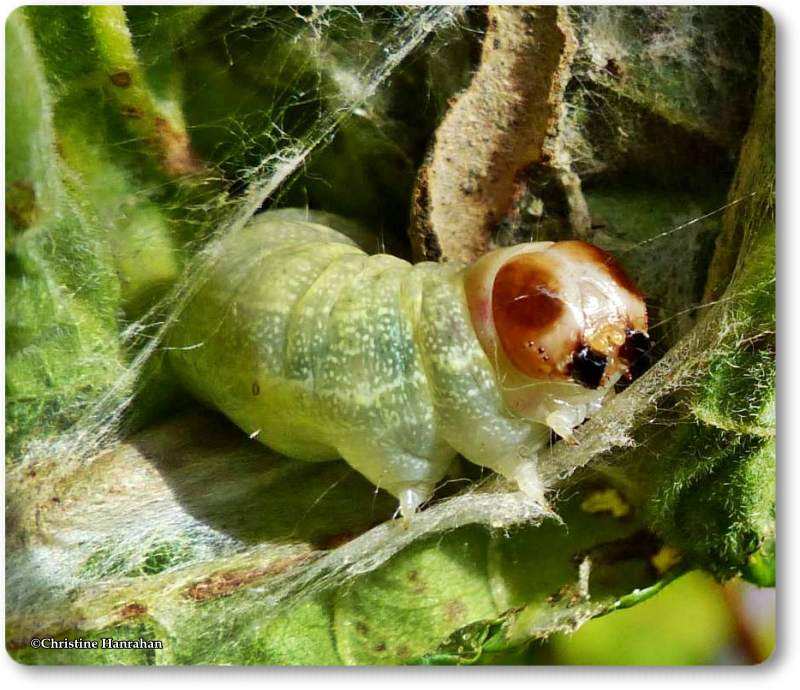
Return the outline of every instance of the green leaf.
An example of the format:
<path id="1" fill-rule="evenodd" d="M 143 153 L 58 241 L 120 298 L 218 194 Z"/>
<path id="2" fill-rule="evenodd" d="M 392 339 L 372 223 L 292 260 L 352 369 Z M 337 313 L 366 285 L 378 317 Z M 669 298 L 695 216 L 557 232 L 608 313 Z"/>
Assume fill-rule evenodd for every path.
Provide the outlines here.
<path id="1" fill-rule="evenodd" d="M 468 524 L 418 540 L 365 574 L 341 572 L 370 554 L 378 558 L 386 542 L 372 542 L 377 524 L 387 540 L 408 530 L 402 521 L 391 521 L 395 502 L 342 463 L 305 464 L 286 459 L 249 440 L 219 417 L 207 414 L 183 417 L 140 434 L 114 452 L 97 457 L 76 474 L 62 478 L 56 459 L 29 467 L 9 498 L 10 541 L 9 584 L 16 603 L 9 622 L 11 643 L 36 635 L 95 634 L 134 615 L 158 626 L 154 636 L 165 641 L 165 650 L 155 658 L 160 663 L 395 663 L 471 659 L 486 647 L 496 650 L 518 647 L 529 639 L 572 628 L 600 612 L 622 606 L 629 592 L 650 587 L 660 577 L 656 557 L 662 548 L 617 494 L 614 511 L 600 488 L 561 504 L 562 523 L 520 526 L 505 532 Z M 54 547 L 52 535 L 67 534 L 74 524 L 82 524 L 80 540 Z M 23 643 L 21 658 L 50 663 L 44 650 L 33 657 Z M 475 642 L 485 627 L 497 630 L 479 645 Z M 97 656 L 96 663 L 110 663 L 113 656 Z M 92 497 L 114 495 L 112 504 Z M 38 566 L 44 556 L 52 568 Z"/>
<path id="2" fill-rule="evenodd" d="M 13 455 L 27 438 L 47 436 L 48 432 L 65 429 L 78 419 L 82 406 L 109 385 L 119 373 L 121 364 L 116 314 L 120 303 L 120 289 L 112 258 L 89 203 L 74 187 L 74 177 L 58 157 L 51 98 L 29 30 L 20 9 L 7 21 L 7 126 L 9 146 L 7 156 L 8 211 L 9 229 L 6 239 L 7 294 L 7 375 L 6 379 L 8 448 Z"/>

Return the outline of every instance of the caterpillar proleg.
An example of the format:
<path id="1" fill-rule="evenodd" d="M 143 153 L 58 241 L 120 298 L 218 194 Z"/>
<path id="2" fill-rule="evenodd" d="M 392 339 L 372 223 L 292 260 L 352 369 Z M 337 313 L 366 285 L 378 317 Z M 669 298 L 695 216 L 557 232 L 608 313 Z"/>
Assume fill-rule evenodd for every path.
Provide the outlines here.
<path id="1" fill-rule="evenodd" d="M 353 240 L 329 227 L 267 212 L 218 244 L 215 262 L 186 306 L 170 336 L 169 360 L 181 382 L 194 396 L 220 411 L 248 434 L 285 455 L 308 462 L 342 458 L 375 485 L 398 497 L 403 515 L 411 515 L 430 496 L 457 453 L 514 481 L 535 501 L 544 501 L 544 490 L 537 467 L 537 452 L 548 442 L 550 429 L 565 437 L 592 412 L 647 345 L 647 315 L 642 297 L 609 255 L 583 242 L 536 242 L 492 251 L 470 266 L 459 264 L 411 263 L 387 254 L 368 255 Z"/>

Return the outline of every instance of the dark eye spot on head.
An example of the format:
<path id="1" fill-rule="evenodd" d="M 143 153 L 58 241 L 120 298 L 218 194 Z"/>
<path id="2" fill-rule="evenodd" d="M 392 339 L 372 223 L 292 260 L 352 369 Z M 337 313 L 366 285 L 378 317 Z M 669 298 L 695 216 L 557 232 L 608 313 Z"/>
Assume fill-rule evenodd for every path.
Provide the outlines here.
<path id="1" fill-rule="evenodd" d="M 641 331 L 632 330 L 628 330 L 626 339 L 619 352 L 619 356 L 628 363 L 631 376 L 633 378 L 640 376 L 646 369 L 650 362 L 650 351 L 652 347 L 652 342 L 648 335 Z"/>
<path id="2" fill-rule="evenodd" d="M 620 357 L 630 364 L 634 363 L 649 352 L 652 346 L 652 343 L 648 335 L 641 331 L 633 330 L 628 330 L 626 333 L 626 339 L 619 352 Z"/>
<path id="3" fill-rule="evenodd" d="M 626 333 L 626 339 L 619 351 L 619 357 L 628 364 L 628 370 L 625 376 L 618 382 L 617 391 L 622 390 L 645 372 L 651 363 L 650 352 L 653 344 L 649 336 L 641 331 L 629 329 Z"/>
<path id="4" fill-rule="evenodd" d="M 584 386 L 591 389 L 595 389 L 599 386 L 605 371 L 607 363 L 607 357 L 584 346 L 573 355 L 570 374 L 574 380 Z"/>

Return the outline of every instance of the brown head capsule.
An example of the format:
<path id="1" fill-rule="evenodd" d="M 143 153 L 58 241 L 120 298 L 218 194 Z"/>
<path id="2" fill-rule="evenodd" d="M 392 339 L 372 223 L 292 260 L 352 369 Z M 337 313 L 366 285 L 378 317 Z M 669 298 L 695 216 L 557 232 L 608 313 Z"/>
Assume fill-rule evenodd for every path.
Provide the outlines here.
<path id="1" fill-rule="evenodd" d="M 494 353 L 501 367 L 505 364 L 526 378 L 539 381 L 572 382 L 589 389 L 606 387 L 640 360 L 649 347 L 646 308 L 641 294 L 621 267 L 607 252 L 580 240 L 554 243 L 536 243 L 498 250 L 484 257 L 471 269 L 466 281 L 468 297 L 477 332 L 486 351 Z"/>

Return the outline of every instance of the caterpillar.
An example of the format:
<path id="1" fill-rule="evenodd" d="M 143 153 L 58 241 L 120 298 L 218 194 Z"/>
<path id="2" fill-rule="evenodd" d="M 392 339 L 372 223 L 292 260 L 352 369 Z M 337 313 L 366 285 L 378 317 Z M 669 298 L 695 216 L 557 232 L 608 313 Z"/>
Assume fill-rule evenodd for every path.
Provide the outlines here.
<path id="1" fill-rule="evenodd" d="M 583 241 L 536 242 L 492 250 L 471 265 L 426 262 L 413 264 L 389 254 L 368 254 L 348 236 L 321 224 L 292 219 L 298 216 L 274 211 L 256 216 L 248 225 L 219 243 L 213 264 L 188 302 L 169 337 L 168 359 L 179 380 L 192 395 L 223 413 L 244 431 L 281 454 L 308 462 L 342 458 L 371 482 L 399 499 L 401 514 L 410 516 L 429 498 L 457 454 L 512 480 L 535 501 L 545 501 L 537 464 L 537 453 L 548 443 L 551 430 L 564 438 L 592 412 L 648 347 L 647 311 L 641 294 L 609 254 Z"/>

